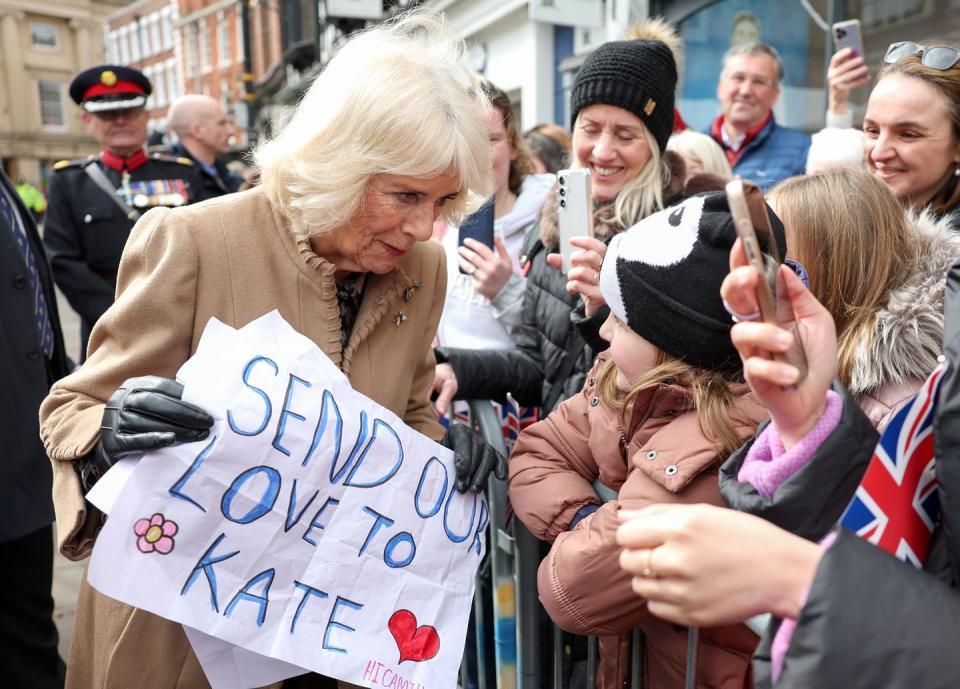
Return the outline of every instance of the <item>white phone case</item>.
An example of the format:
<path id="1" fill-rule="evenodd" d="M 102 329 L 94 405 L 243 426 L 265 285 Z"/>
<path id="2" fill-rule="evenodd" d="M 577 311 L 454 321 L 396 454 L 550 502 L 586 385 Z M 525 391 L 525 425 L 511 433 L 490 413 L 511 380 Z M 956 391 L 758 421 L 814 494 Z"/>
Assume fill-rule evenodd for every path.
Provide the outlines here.
<path id="1" fill-rule="evenodd" d="M 844 48 L 849 47 L 853 49 L 857 55 L 863 57 L 863 46 L 860 20 L 854 19 L 836 23 L 832 25 L 832 32 L 836 53 Z"/>
<path id="2" fill-rule="evenodd" d="M 560 251 L 565 275 L 569 270 L 571 255 L 577 249 L 570 244 L 570 239 L 574 237 L 592 236 L 592 210 L 590 180 L 590 173 L 587 168 L 559 170 L 558 174 L 558 186 L 557 205 Z"/>

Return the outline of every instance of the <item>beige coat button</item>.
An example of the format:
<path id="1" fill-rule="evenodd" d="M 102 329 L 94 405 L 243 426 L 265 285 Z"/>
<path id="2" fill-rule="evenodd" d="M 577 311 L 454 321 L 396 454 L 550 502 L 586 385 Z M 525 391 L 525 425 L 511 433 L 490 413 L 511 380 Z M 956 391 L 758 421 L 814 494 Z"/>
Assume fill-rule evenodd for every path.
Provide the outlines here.
<path id="1" fill-rule="evenodd" d="M 90 214 L 86 214 L 83 219 L 84 224 L 90 224 L 92 221 L 92 217 Z"/>

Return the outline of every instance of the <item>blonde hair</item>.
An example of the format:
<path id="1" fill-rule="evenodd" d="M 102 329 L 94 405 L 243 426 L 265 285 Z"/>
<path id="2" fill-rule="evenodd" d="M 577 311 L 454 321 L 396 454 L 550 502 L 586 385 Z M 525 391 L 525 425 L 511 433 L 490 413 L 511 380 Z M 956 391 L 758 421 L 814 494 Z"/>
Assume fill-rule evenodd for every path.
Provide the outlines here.
<path id="1" fill-rule="evenodd" d="M 919 52 L 902 58 L 893 63 L 885 65 L 878 73 L 877 82 L 892 74 L 900 74 L 918 79 L 926 83 L 943 95 L 947 103 L 947 113 L 952 125 L 951 129 L 954 139 L 954 146 L 960 141 L 960 63 L 953 65 L 950 69 L 942 70 L 931 68 L 922 64 L 922 57 Z M 942 187 L 934 195 L 926 206 L 939 216 L 951 211 L 960 206 L 960 177 L 950 174 Z"/>
<path id="2" fill-rule="evenodd" d="M 623 228 L 628 228 L 640 220 L 653 213 L 663 209 L 663 189 L 669 183 L 671 176 L 669 165 L 659 149 L 659 145 L 645 124 L 637 117 L 641 130 L 652 156 L 637 175 L 625 183 L 618 193 L 614 202 L 614 221 Z M 578 158 L 575 144 L 572 149 L 573 166 L 577 168 L 587 167 L 585 163 Z M 574 140 L 583 110 L 581 110 L 574 125 Z"/>
<path id="3" fill-rule="evenodd" d="M 483 119 L 490 106 L 481 90 L 471 88 L 471 79 L 463 63 L 463 44 L 447 38 L 438 15 L 410 11 L 393 20 L 352 36 L 340 49 L 310 86 L 289 123 L 276 137 L 259 145 L 255 153 L 265 193 L 289 220 L 297 238 L 304 239 L 345 226 L 356 214 L 371 177 L 381 173 L 428 178 L 452 171 L 459 178 L 460 193 L 443 207 L 443 215 L 454 223 L 492 193 L 490 147 Z"/>
<path id="4" fill-rule="evenodd" d="M 711 136 L 689 129 L 673 134 L 668 141 L 667 148 L 699 162 L 703 168 L 703 172 L 719 176 L 725 180 L 733 179 L 733 172 L 726 156 L 719 144 Z"/>
<path id="5" fill-rule="evenodd" d="M 845 168 L 789 179 L 776 186 L 768 196 L 790 234 L 788 244 L 791 257 L 800 262 L 808 271 L 811 292 L 832 315 L 836 325 L 839 345 L 839 378 L 849 386 L 854 364 L 854 351 L 873 337 L 877 312 L 887 304 L 890 291 L 901 285 L 918 270 L 922 249 L 921 239 L 909 228 L 904 210 L 884 184 L 866 172 Z"/>
<path id="6" fill-rule="evenodd" d="M 727 457 L 742 445 L 743 439 L 734 425 L 731 412 L 737 398 L 731 389 L 731 384 L 737 381 L 741 375 L 740 371 L 732 372 L 722 372 L 695 367 L 659 349 L 654 367 L 634 383 L 630 391 L 623 391 L 617 385 L 617 368 L 612 359 L 607 361 L 601 371 L 598 381 L 598 388 L 603 401 L 617 412 L 621 427 L 626 431 L 629 422 L 628 417 L 639 394 L 644 390 L 663 384 L 673 384 L 689 389 L 692 393 L 699 426 L 705 437 L 716 444 L 719 460 Z M 755 431 L 756 424 L 744 418 L 737 418 L 743 424 L 752 425 Z"/>

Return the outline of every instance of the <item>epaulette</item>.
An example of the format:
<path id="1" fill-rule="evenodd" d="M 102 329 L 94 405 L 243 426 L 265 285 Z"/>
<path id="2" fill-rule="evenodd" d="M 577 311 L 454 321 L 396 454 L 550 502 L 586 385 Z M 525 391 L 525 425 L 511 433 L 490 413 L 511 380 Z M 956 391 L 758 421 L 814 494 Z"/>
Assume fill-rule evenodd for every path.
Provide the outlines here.
<path id="1" fill-rule="evenodd" d="M 93 155 L 86 158 L 69 160 L 61 160 L 54 163 L 53 168 L 55 170 L 60 170 L 72 167 L 79 167 L 93 159 Z"/>
<path id="2" fill-rule="evenodd" d="M 175 156 L 158 152 L 150 154 L 150 159 L 166 162 L 181 164 L 182 165 L 193 166 L 196 164 L 189 158 Z"/>

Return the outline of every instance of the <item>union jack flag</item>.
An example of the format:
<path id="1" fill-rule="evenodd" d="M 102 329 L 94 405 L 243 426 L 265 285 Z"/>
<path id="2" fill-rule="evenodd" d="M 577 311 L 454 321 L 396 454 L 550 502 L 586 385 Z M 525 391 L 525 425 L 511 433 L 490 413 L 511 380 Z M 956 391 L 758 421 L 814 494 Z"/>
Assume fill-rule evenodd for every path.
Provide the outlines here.
<path id="1" fill-rule="evenodd" d="M 937 396 L 945 367 L 942 363 L 924 383 L 916 397 L 896 414 L 883 434 L 854 497 L 841 518 L 840 525 L 903 560 L 921 569 L 930 544 L 934 527 L 939 517 L 940 507 L 935 470 L 935 455 L 933 424 L 937 403 Z"/>
<path id="2" fill-rule="evenodd" d="M 494 401 L 490 402 L 501 421 L 504 439 L 508 453 L 512 451 L 520 432 L 539 420 L 539 407 L 520 407 L 508 392 L 506 403 L 502 404 Z M 468 403 L 462 401 L 458 401 L 453 404 L 452 420 L 471 425 L 471 420 Z M 449 426 L 451 418 L 440 418 L 441 424 L 445 427 Z"/>

